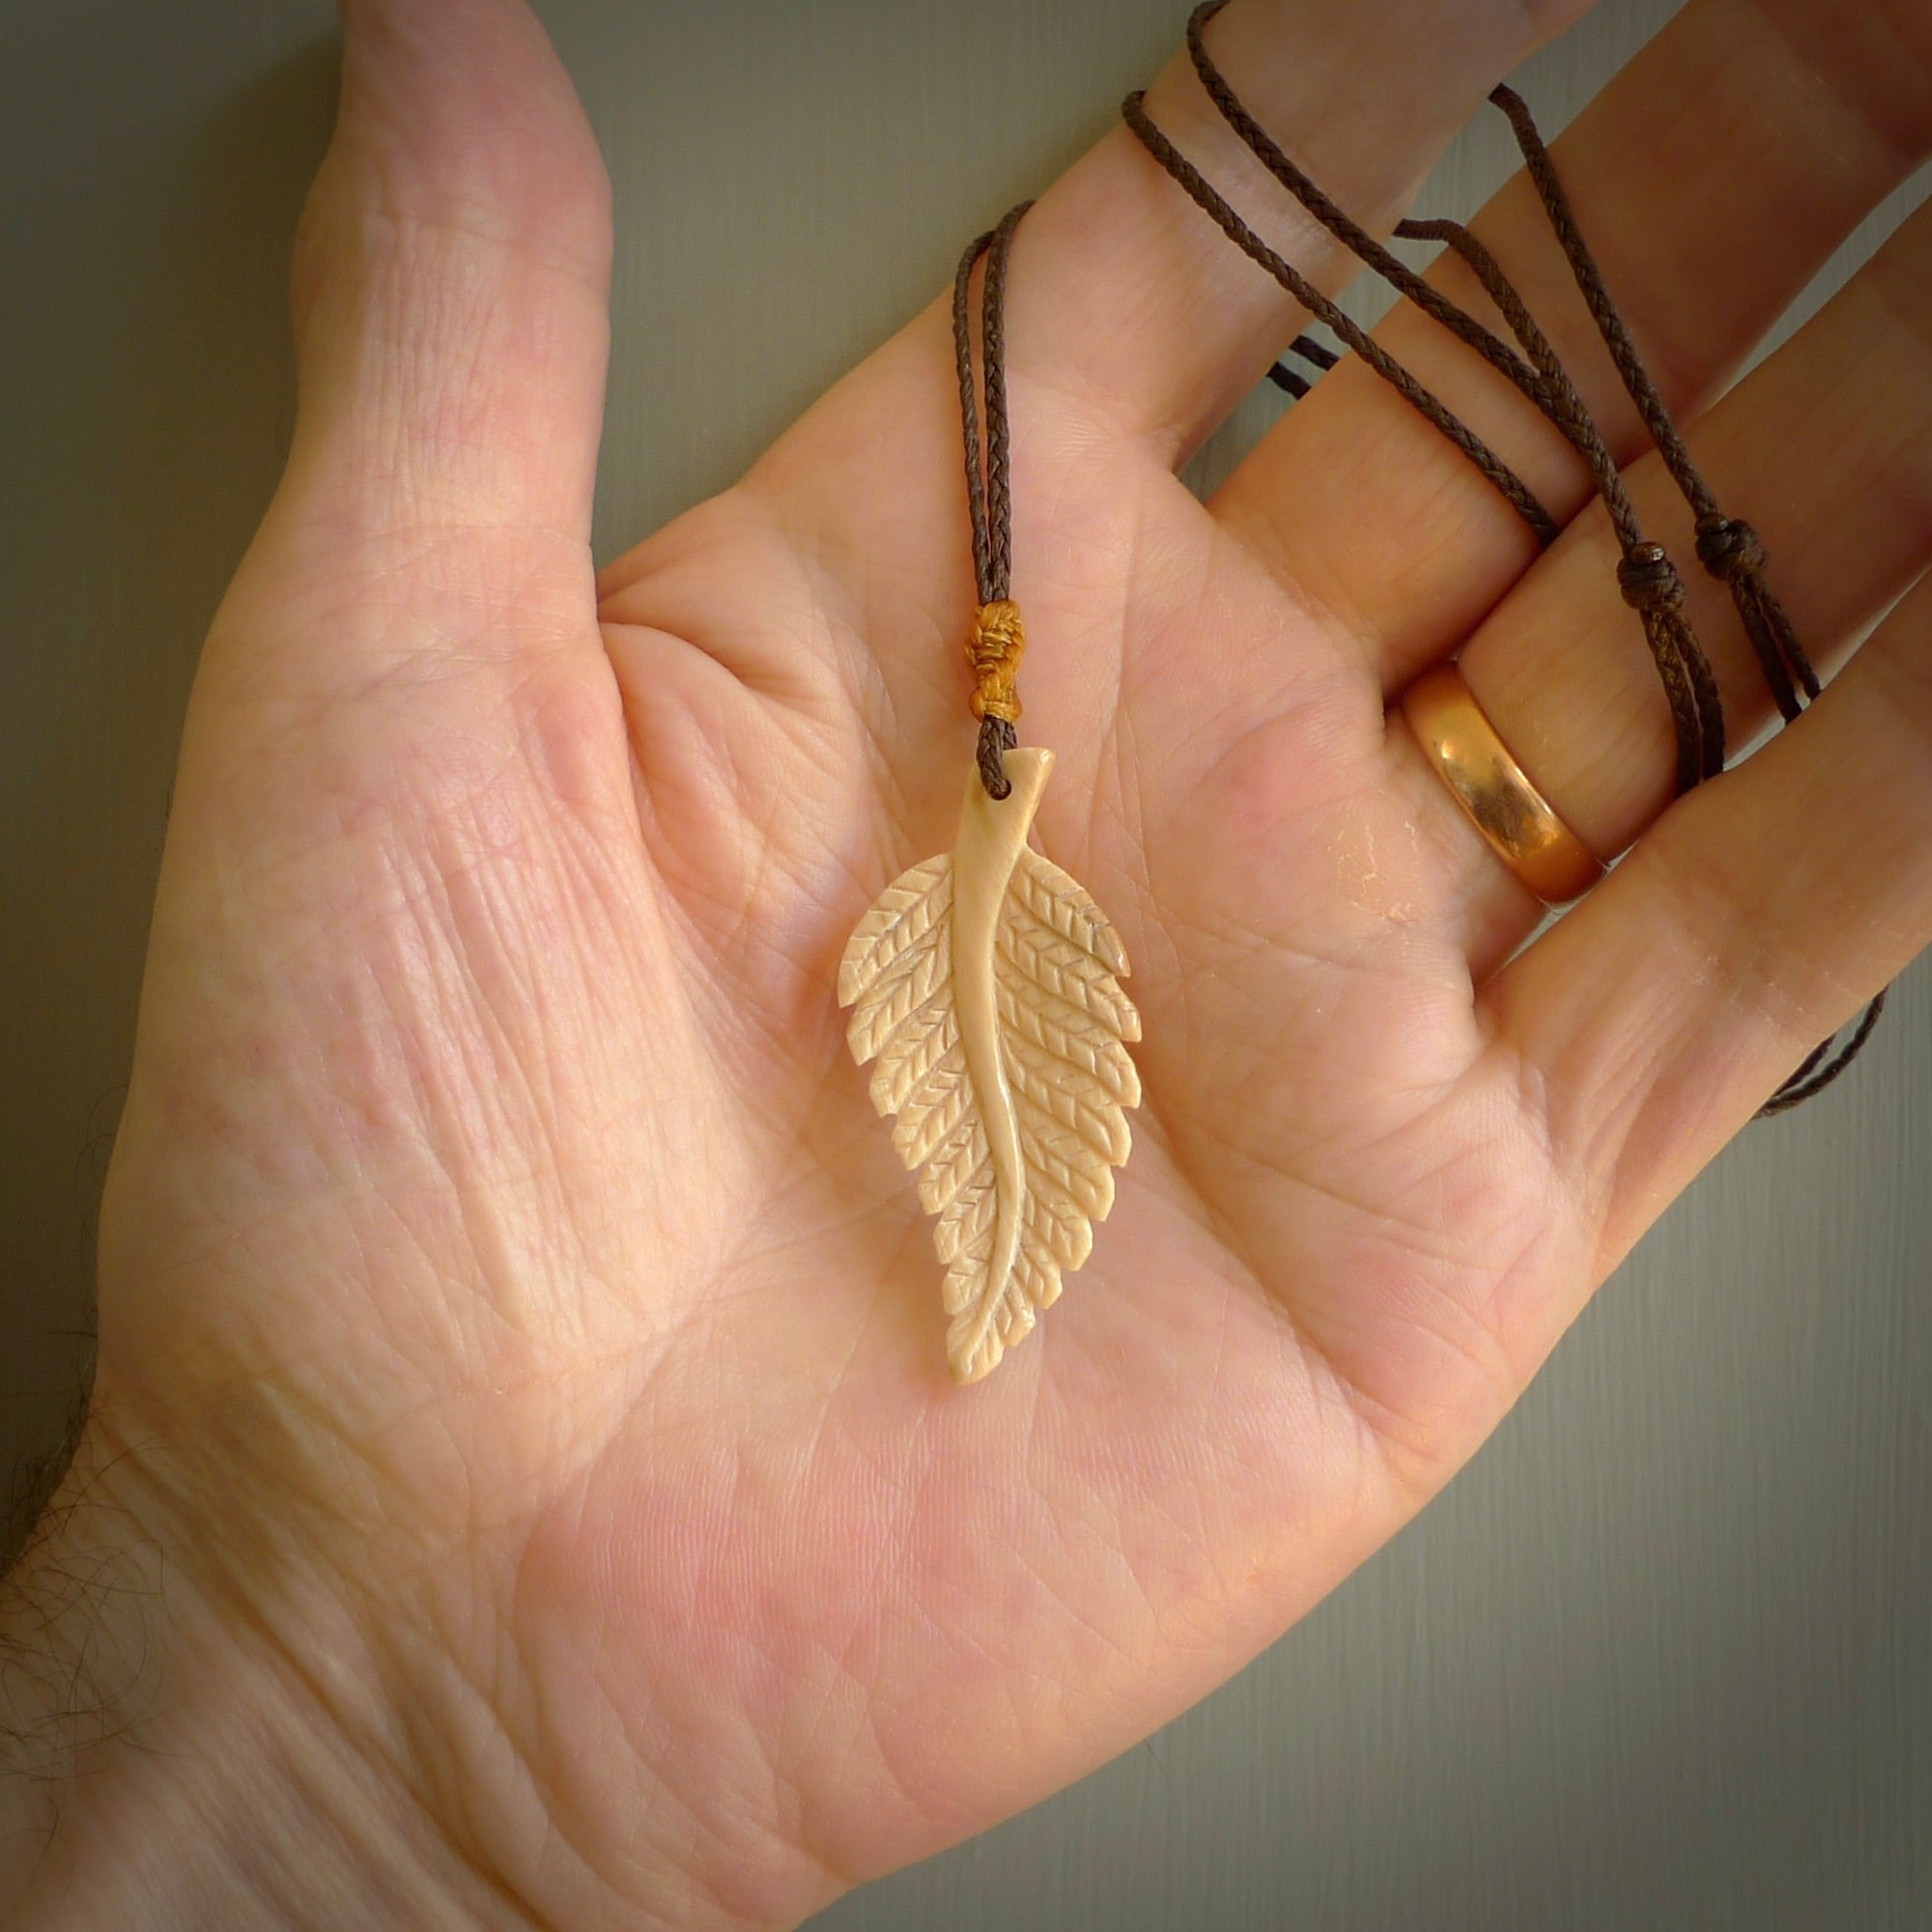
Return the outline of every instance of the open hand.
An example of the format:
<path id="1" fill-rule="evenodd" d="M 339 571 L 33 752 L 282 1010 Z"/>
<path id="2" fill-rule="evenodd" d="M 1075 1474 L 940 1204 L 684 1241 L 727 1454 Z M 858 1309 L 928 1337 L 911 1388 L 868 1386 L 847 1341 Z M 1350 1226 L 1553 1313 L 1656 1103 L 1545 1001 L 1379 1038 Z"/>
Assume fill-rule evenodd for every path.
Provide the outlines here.
<path id="1" fill-rule="evenodd" d="M 80 1547 L 157 1570 L 109 1608 L 161 1671 L 66 1813 L 29 1899 L 91 1903 L 100 1924 L 781 1924 L 1066 1782 L 1207 1692 L 1335 1584 L 1469 1457 L 1607 1270 L 1790 1069 L 1932 936 L 1932 596 L 1909 589 L 1932 551 L 1932 387 L 1922 380 L 1932 221 L 1920 215 L 1816 323 L 1698 416 L 1815 266 L 1932 138 L 1932 16 L 1900 3 L 1835 36 L 1802 0 L 1691 5 L 1557 149 L 1583 220 L 1715 482 L 1767 535 L 1778 587 L 1826 666 L 1907 591 L 1811 714 L 1742 768 L 1668 810 L 1671 730 L 1581 469 L 1476 359 L 1408 314 L 1383 337 L 1576 524 L 1546 557 L 1472 469 L 1358 365 L 1338 368 L 1204 508 L 1174 473 L 1295 329 L 1295 316 L 1120 129 L 1041 198 L 1017 234 L 1009 311 L 1018 595 L 1030 620 L 1025 735 L 1059 753 L 1038 830 L 1121 927 L 1145 1025 L 1135 1152 L 1089 1265 L 990 1382 L 951 1388 L 928 1230 L 844 1046 L 833 979 L 851 923 L 895 872 L 948 843 L 973 742 L 960 652 L 973 600 L 947 315 L 938 300 L 792 428 L 745 479 L 594 577 L 588 536 L 607 345 L 608 186 L 570 88 L 518 0 L 350 0 L 343 115 L 298 249 L 300 420 L 287 477 L 211 635 L 183 749 L 129 1094 L 103 1206 L 98 1404 L 67 1497 L 18 1586 L 29 1604 Z M 1221 64 L 1325 187 L 1384 225 L 1491 84 L 1579 9 L 1564 0 L 1238 0 L 1212 29 Z M 1599 850 L 1637 849 L 1581 908 L 1519 954 L 1541 911 L 1483 846 L 1385 706 L 1426 664 L 1462 649 L 1467 679 L 1559 810 Z M 1582 377 L 1655 529 L 1689 545 L 1522 185 L 1478 221 Z M 1350 269 L 1248 166 L 1179 64 L 1148 105 L 1297 262 L 1334 286 Z M 1740 744 L 1770 703 L 1719 591 L 1692 586 Z"/>

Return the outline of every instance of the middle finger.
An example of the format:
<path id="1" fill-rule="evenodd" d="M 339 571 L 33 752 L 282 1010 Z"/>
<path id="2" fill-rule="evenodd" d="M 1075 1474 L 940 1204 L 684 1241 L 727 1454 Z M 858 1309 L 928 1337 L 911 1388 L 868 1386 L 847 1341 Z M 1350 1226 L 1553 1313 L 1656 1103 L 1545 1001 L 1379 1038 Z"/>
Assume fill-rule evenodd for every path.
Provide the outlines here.
<path id="1" fill-rule="evenodd" d="M 1722 383 L 1856 222 L 1908 173 L 1932 141 L 1932 93 L 1915 82 L 1932 59 L 1932 14 L 1900 8 L 1890 36 L 1873 29 L 1884 9 L 1859 10 L 1858 29 L 1822 37 L 1806 0 L 1692 0 L 1554 144 L 1555 158 L 1603 270 L 1671 406 L 1689 414 Z M 1215 513 L 1300 595 L 1324 601 L 1356 632 L 1388 692 L 1460 642 L 1530 560 L 1534 544 L 1516 516 L 1457 451 L 1372 373 L 1351 357 L 1276 426 L 1215 498 Z M 1589 500 L 1589 478 L 1559 435 L 1472 352 L 1405 303 L 1378 330 L 1378 339 L 1514 465 L 1561 522 Z M 1628 461 L 1647 444 L 1527 180 L 1520 174 L 1472 223 L 1517 282 L 1577 382 L 1618 459 Z M 1446 257 L 1431 276 L 1480 314 L 1487 302 L 1461 263 Z M 1909 27 L 1922 43 L 1899 79 Z"/>

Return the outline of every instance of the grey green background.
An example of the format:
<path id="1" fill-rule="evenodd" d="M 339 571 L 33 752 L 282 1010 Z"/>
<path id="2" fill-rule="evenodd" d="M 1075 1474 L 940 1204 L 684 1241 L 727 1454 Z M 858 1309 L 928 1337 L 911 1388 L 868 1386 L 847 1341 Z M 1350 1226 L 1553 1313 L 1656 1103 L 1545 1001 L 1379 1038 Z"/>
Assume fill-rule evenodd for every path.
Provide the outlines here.
<path id="1" fill-rule="evenodd" d="M 1586 1928 L 1872 1932 L 1932 1923 L 1932 974 L 1918 970 L 1862 1066 L 1832 1096 L 1734 1145 L 1609 1284 L 1504 1428 L 1440 1502 L 1235 1684 L 1082 1785 L 966 1847 L 854 1896 L 818 1922 L 831 1932 L 975 1932 L 981 1927 L 1586 1932 Z M 273 483 L 292 415 L 281 289 L 292 226 L 333 106 L 332 15 L 322 0 L 0 0 L 0 1463 L 9 1467 L 58 1438 L 84 1362 L 94 1207 L 117 1115 L 178 725 L 203 628 Z M 616 340 L 597 537 L 602 556 L 732 475 L 778 428 L 939 286 L 962 239 L 1077 154 L 1178 39 L 1187 0 L 545 0 L 540 8 L 585 96 L 616 183 Z M 1674 11 L 1668 0 L 1611 0 L 1525 71 L 1530 97 L 1557 127 Z M 1430 184 L 1428 206 L 1466 213 L 1510 166 L 1497 127 L 1478 125 Z M 1260 393 L 1201 460 L 1211 475 L 1280 406 Z M 1867 250 L 1921 188 L 1879 214 L 1847 258 Z"/>

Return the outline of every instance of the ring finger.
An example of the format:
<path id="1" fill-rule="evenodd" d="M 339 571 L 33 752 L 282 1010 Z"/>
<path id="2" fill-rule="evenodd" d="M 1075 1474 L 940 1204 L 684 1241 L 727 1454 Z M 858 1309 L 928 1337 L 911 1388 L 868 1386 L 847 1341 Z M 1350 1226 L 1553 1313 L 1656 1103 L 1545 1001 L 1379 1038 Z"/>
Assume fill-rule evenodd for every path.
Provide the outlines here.
<path id="1" fill-rule="evenodd" d="M 1751 515 L 1773 554 L 1775 583 L 1820 670 L 1842 662 L 1865 630 L 1932 561 L 1932 354 L 1925 324 L 1932 311 L 1932 208 L 1917 213 L 1814 321 L 1689 430 L 1692 448 L 1720 500 Z M 1594 512 L 1579 519 L 1468 640 L 1460 662 L 1468 685 L 1525 771 L 1557 812 L 1599 856 L 1619 853 L 1669 805 L 1674 762 L 1671 717 L 1634 619 L 1616 589 L 1616 552 L 1605 518 Z M 1539 910 L 1436 785 L 1444 850 L 1460 853 L 1472 966 L 1481 980 L 1520 942 Z M 1719 680 L 1734 751 L 1748 743 L 1776 714 L 1725 591 L 1692 570 L 1690 614 Z M 1654 457 L 1632 467 L 1627 480 L 1648 526 L 1680 556 L 1690 554 L 1690 517 Z M 1422 763 L 1407 731 L 1391 729 L 1388 754 L 1404 767 Z"/>

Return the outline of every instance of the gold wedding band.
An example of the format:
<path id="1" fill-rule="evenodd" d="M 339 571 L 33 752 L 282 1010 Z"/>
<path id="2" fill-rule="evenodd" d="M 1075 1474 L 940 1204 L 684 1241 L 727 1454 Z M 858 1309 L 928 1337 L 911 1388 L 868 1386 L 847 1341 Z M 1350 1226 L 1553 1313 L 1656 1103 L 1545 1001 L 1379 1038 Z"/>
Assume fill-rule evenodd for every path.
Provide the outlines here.
<path id="1" fill-rule="evenodd" d="M 1494 851 L 1528 889 L 1547 903 L 1556 906 L 1578 897 L 1601 878 L 1605 867 L 1545 800 L 1502 741 L 1456 668 L 1442 665 L 1425 673 L 1406 692 L 1401 704 L 1412 732 L 1454 797 Z"/>

